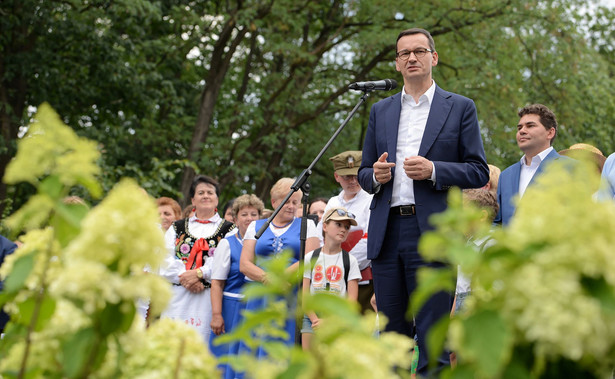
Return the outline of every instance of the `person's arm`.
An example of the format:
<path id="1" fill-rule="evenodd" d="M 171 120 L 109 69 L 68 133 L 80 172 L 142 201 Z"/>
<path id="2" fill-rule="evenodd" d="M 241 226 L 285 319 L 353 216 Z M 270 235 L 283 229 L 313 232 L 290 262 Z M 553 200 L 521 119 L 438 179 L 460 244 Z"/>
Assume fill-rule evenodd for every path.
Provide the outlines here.
<path id="1" fill-rule="evenodd" d="M 375 193 L 380 188 L 376 184 L 377 181 L 375 177 L 373 165 L 382 154 L 378 154 L 376 143 L 376 131 L 375 133 L 376 124 L 375 108 L 373 105 L 370 112 L 369 122 L 364 141 L 362 155 L 361 165 L 359 169 L 357 178 L 360 185 L 365 191 L 371 194 Z"/>
<path id="2" fill-rule="evenodd" d="M 224 320 L 222 316 L 222 311 L 223 289 L 225 285 L 225 280 L 220 280 L 212 279 L 211 294 L 212 318 L 210 324 L 212 331 L 215 335 L 219 335 L 225 333 L 225 327 Z"/>
<path id="3" fill-rule="evenodd" d="M 455 293 L 454 299 L 451 311 L 450 312 L 450 316 L 452 319 L 455 314 L 456 302 L 457 298 L 457 294 Z"/>
<path id="4" fill-rule="evenodd" d="M 241 254 L 240 261 L 240 270 L 245 276 L 251 280 L 266 283 L 266 274 L 264 270 L 263 270 L 254 263 L 255 259 L 255 250 L 256 240 L 245 240 L 244 238 L 244 242 Z"/>
<path id="5" fill-rule="evenodd" d="M 498 185 L 497 192 L 498 210 L 494 219 L 493 222 L 494 225 L 501 225 L 502 223 L 502 201 L 501 186 Z"/>
<path id="6" fill-rule="evenodd" d="M 303 284 L 302 291 L 304 300 L 305 299 L 312 294 L 310 294 L 311 279 L 309 278 L 304 277 L 303 280 Z"/>
<path id="7" fill-rule="evenodd" d="M 474 102 L 468 99 L 458 100 L 454 105 L 464 107 L 463 113 L 460 117 L 460 123 L 457 135 L 459 139 L 457 143 L 459 156 L 440 161 L 436 159 L 432 160 L 436 173 L 435 190 L 445 190 L 451 186 L 457 186 L 461 188 L 479 188 L 485 185 L 489 179 L 489 169 L 487 164 Z"/>
<path id="8" fill-rule="evenodd" d="M 354 279 L 356 280 L 349 280 L 348 283 L 347 294 L 349 299 L 353 301 L 358 301 L 358 279 Z"/>
<path id="9" fill-rule="evenodd" d="M 303 281 L 303 295 L 305 299 L 307 296 L 311 296 L 310 291 L 311 283 L 311 279 L 309 278 L 305 278 L 304 276 Z M 310 312 L 305 312 L 308 317 L 312 323 L 312 329 L 318 328 L 319 324 L 319 319 L 317 315 L 313 312 L 309 311 Z M 306 261 L 307 262 L 307 258 Z"/>
<path id="10" fill-rule="evenodd" d="M 165 247 L 168 253 L 161 265 L 158 274 L 173 284 L 180 284 L 179 275 L 185 272 L 185 264 L 175 256 L 175 243 L 176 233 L 174 228 L 172 225 L 166 232 L 164 237 Z"/>

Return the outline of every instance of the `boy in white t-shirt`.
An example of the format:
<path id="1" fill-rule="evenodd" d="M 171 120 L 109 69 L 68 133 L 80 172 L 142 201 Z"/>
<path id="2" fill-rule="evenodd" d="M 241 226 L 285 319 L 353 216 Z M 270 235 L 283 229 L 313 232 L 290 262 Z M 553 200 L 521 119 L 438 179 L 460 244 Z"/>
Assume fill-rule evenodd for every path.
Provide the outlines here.
<path id="1" fill-rule="evenodd" d="M 323 232 L 324 242 L 322 247 L 307 254 L 305 258 L 303 286 L 304 296 L 321 292 L 328 292 L 340 296 L 346 296 L 353 301 L 357 301 L 358 293 L 358 283 L 361 278 L 358 262 L 355 257 L 342 250 L 341 246 L 348 236 L 351 225 L 356 226 L 355 216 L 342 207 L 336 207 L 327 211 L 323 217 Z M 302 332 L 302 344 L 304 349 L 308 349 L 314 329 L 318 328 L 320 320 L 315 313 L 309 312 L 304 318 Z M 317 258 L 312 262 L 313 255 L 317 253 Z"/>

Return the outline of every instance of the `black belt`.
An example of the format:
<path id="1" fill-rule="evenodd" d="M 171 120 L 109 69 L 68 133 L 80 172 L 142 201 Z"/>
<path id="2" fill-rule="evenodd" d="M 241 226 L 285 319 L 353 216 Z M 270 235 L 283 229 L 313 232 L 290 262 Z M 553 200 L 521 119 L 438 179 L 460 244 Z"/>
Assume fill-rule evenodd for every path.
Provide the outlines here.
<path id="1" fill-rule="evenodd" d="M 210 288 L 211 288 L 211 283 L 206 281 L 203 279 L 200 280 L 203 285 L 204 285 L 205 289 Z M 171 283 L 175 286 L 182 286 L 181 284 L 175 283 Z"/>
<path id="2" fill-rule="evenodd" d="M 390 209 L 390 214 L 405 216 L 412 216 L 416 215 L 416 208 L 414 204 L 410 205 L 404 205 L 392 207 Z"/>

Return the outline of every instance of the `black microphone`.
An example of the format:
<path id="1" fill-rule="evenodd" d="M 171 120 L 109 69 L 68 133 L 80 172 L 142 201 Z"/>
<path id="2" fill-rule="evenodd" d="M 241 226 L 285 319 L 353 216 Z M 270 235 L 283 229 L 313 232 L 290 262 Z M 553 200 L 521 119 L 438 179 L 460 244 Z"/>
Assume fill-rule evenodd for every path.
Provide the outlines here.
<path id="1" fill-rule="evenodd" d="M 357 82 L 350 84 L 348 88 L 352 90 L 370 91 L 379 90 L 388 91 L 397 88 L 397 81 L 390 79 L 386 79 L 382 80 L 363 82 Z"/>

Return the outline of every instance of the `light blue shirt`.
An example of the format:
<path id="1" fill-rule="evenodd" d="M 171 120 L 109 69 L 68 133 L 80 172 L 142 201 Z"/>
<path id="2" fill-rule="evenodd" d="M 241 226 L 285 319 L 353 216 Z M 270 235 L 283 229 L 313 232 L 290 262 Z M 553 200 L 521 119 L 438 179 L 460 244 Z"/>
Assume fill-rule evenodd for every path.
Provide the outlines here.
<path id="1" fill-rule="evenodd" d="M 599 200 L 615 200 L 615 153 L 612 153 L 606 160 L 604 164 L 601 176 L 602 181 L 601 185 L 601 189 L 598 191 L 597 196 Z"/>

